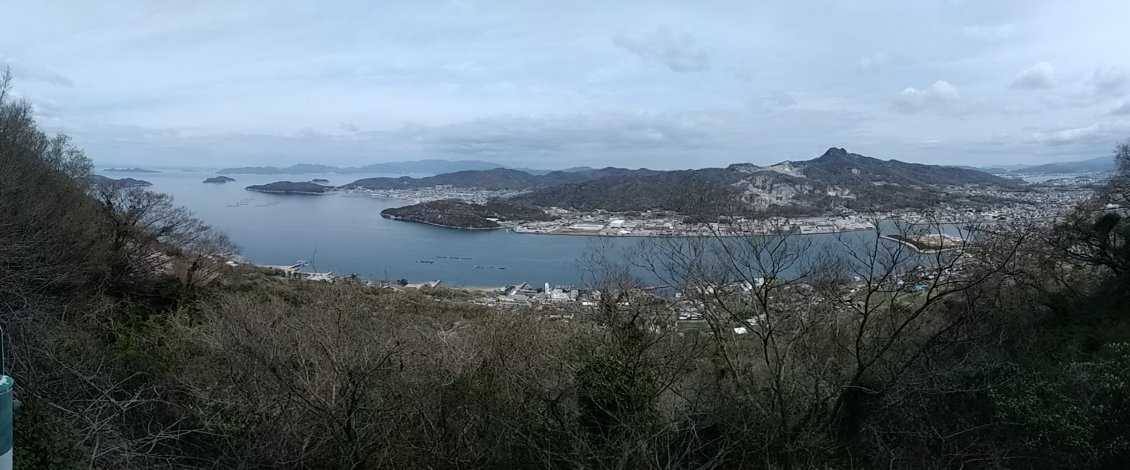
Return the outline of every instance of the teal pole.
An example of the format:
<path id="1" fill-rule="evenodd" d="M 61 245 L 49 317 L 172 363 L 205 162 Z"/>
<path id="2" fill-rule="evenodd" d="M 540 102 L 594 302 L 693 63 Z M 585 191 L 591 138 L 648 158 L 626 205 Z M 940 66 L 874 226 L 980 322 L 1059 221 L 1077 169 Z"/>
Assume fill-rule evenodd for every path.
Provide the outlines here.
<path id="1" fill-rule="evenodd" d="M 14 380 L 10 377 L 5 375 L 0 375 L 0 470 L 13 470 L 13 392 Z"/>

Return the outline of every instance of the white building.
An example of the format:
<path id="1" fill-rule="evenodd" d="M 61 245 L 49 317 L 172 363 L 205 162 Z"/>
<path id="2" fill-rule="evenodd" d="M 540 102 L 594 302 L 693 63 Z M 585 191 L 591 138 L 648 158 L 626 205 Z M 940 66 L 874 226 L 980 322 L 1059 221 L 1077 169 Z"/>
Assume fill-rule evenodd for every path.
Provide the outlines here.
<path id="1" fill-rule="evenodd" d="M 604 228 L 604 224 L 588 223 L 577 223 L 570 226 L 570 228 L 574 230 L 587 231 L 599 231 Z"/>

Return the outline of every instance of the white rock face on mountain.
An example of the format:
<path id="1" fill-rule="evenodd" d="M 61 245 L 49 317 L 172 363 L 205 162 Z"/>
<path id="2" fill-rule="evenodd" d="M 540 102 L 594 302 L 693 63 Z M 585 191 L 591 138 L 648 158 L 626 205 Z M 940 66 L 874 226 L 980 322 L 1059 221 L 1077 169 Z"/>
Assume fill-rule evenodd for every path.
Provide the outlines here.
<path id="1" fill-rule="evenodd" d="M 780 176 L 781 172 L 767 169 L 752 174 L 735 185 L 741 193 L 741 200 L 754 209 L 764 209 L 772 205 L 790 204 L 797 197 L 813 193 L 816 189 L 813 185 L 796 180 L 800 178 L 784 178 Z"/>

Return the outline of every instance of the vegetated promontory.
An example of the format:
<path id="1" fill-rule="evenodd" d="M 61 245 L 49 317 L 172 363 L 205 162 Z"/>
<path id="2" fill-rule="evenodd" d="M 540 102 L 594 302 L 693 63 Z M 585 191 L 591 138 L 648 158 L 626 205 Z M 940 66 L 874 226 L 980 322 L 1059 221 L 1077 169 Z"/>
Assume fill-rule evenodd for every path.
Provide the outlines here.
<path id="1" fill-rule="evenodd" d="M 224 183 L 237 181 L 235 179 L 225 176 L 214 176 L 216 177 L 211 177 L 204 180 L 203 183 Z"/>
<path id="2" fill-rule="evenodd" d="M 397 220 L 404 220 L 451 228 L 479 230 L 501 228 L 499 221 L 515 220 L 534 221 L 544 221 L 554 219 L 548 213 L 536 207 L 499 201 L 492 201 L 481 205 L 452 199 L 432 201 L 398 208 L 385 209 L 381 213 L 382 217 Z"/>
<path id="3" fill-rule="evenodd" d="M 246 190 L 269 193 L 286 194 L 316 195 L 320 195 L 332 192 L 334 188 L 321 185 L 316 183 L 305 182 L 280 181 L 261 185 L 252 185 L 245 188 Z"/>
<path id="4" fill-rule="evenodd" d="M 91 175 L 90 178 L 91 183 L 103 185 L 109 184 L 124 187 L 144 187 L 151 186 L 153 183 L 143 180 L 126 177 L 118 179 L 111 178 L 100 175 Z"/>
<path id="5" fill-rule="evenodd" d="M 877 159 L 847 152 L 840 148 L 831 148 L 820 157 L 806 161 L 788 161 L 769 166 L 740 163 L 723 168 L 665 171 L 610 168 L 566 172 L 560 171 L 537 175 L 511 169 L 454 172 L 423 178 L 366 178 L 341 187 L 345 189 L 390 190 L 428 188 L 440 186 L 486 190 L 520 190 L 526 193 L 499 200 L 524 206 L 544 208 L 556 207 L 581 211 L 643 211 L 653 209 L 672 211 L 689 216 L 754 215 L 809 216 L 826 214 L 841 209 L 861 211 L 881 211 L 928 208 L 943 201 L 972 206 L 988 201 L 971 200 L 958 189 L 970 186 L 1007 189 L 1020 188 L 1020 182 L 976 170 Z"/>

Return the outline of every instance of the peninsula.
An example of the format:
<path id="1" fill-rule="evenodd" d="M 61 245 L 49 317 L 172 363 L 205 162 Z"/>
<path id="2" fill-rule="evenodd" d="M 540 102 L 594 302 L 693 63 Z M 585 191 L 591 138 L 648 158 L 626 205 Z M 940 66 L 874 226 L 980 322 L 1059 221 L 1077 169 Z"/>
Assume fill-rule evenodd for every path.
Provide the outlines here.
<path id="1" fill-rule="evenodd" d="M 143 187 L 152 186 L 152 183 L 147 181 L 132 178 L 128 178 L 115 179 L 100 175 L 92 175 L 90 178 L 91 182 L 95 184 L 112 184 L 121 187 Z"/>

